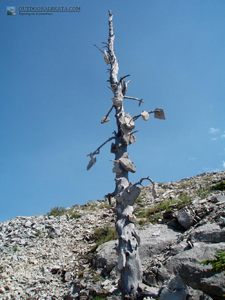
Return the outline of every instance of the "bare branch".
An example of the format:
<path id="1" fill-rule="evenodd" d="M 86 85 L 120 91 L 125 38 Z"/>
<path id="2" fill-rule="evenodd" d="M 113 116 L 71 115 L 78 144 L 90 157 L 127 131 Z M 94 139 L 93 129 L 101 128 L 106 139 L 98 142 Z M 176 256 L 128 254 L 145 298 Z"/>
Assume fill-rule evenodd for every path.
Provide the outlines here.
<path id="1" fill-rule="evenodd" d="M 130 76 L 130 74 L 126 75 L 120 78 L 120 82 L 122 82 L 123 78 L 124 80 L 125 78 Z"/>
<path id="2" fill-rule="evenodd" d="M 135 97 L 124 96 L 125 99 L 127 99 L 139 101 L 139 108 L 143 102 L 144 104 L 143 99 L 133 98 Z"/>
<path id="3" fill-rule="evenodd" d="M 141 178 L 140 181 L 132 185 L 134 185 L 134 186 L 138 185 L 142 185 L 142 181 L 145 180 L 149 180 L 154 186 L 154 181 L 150 178 L 149 177 L 149 176 L 145 178 Z"/>
<path id="4" fill-rule="evenodd" d="M 149 176 L 145 178 L 141 178 L 141 180 L 133 185 L 134 186 L 139 185 L 139 183 L 142 187 L 142 181 L 145 180 L 149 180 L 152 184 L 153 185 L 152 188 L 152 194 L 154 199 L 158 198 L 157 197 L 157 194 L 155 189 L 155 185 L 154 181 L 150 178 L 149 177 Z"/>
<path id="5" fill-rule="evenodd" d="M 102 121 L 101 119 L 101 124 L 103 124 L 109 121 L 111 119 L 108 119 L 109 114 L 110 114 L 113 109 L 114 105 L 112 105 L 112 106 L 108 112 L 105 117 L 103 117 Z"/>
<path id="6" fill-rule="evenodd" d="M 104 54 L 104 50 L 103 52 L 95 43 L 94 45 L 98 50 Z"/>
<path id="7" fill-rule="evenodd" d="M 163 119 L 164 121 L 165 117 L 163 109 L 157 108 L 153 111 L 148 112 L 148 114 L 154 113 L 154 117 L 159 119 Z M 136 120 L 141 116 L 143 115 L 141 114 L 134 116 L 133 118 L 134 122 Z"/>
<path id="8" fill-rule="evenodd" d="M 107 143 L 113 139 L 115 139 L 115 137 L 111 137 L 101 145 L 92 153 L 93 155 L 98 154 L 100 153 L 100 149 Z"/>
<path id="9" fill-rule="evenodd" d="M 113 88 L 109 86 L 107 87 L 113 92 L 114 92 Z M 109 71 L 110 71 L 110 70 L 109 69 Z"/>

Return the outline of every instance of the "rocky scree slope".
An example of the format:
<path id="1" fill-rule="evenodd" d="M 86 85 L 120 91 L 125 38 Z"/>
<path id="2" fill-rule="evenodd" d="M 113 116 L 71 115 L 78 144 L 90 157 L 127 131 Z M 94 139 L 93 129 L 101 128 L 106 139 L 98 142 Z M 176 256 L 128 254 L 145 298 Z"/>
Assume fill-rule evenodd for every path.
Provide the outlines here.
<path id="1" fill-rule="evenodd" d="M 90 201 L 84 205 L 75 205 L 67 209 L 56 209 L 44 216 L 19 217 L 0 224 L 0 299 L 120 299 L 119 284 L 119 275 L 116 268 L 117 262 L 115 232 L 114 226 L 115 222 L 114 209 L 105 200 Z M 141 239 L 140 252 L 143 268 L 143 289 L 155 292 L 161 300 L 168 299 L 211 299 L 222 300 L 225 293 L 225 277 L 223 273 L 216 274 L 211 271 L 209 266 L 200 265 L 198 261 L 213 258 L 217 249 L 225 251 L 225 192 L 221 183 L 225 180 L 225 171 L 204 174 L 174 182 L 154 184 L 158 197 L 154 200 L 151 193 L 151 186 L 142 187 L 142 192 L 135 204 L 134 216 Z M 174 286 L 171 280 L 179 274 Z"/>

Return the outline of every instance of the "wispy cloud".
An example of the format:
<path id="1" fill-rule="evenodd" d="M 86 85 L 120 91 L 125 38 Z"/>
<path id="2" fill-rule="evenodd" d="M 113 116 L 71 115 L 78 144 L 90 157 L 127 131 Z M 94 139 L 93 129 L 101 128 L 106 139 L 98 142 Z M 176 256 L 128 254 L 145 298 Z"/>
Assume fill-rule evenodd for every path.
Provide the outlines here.
<path id="1" fill-rule="evenodd" d="M 225 138 L 225 131 L 221 136 L 222 139 Z"/>
<path id="2" fill-rule="evenodd" d="M 225 161 L 221 162 L 223 163 L 223 168 L 225 168 Z"/>
<path id="3" fill-rule="evenodd" d="M 211 127 L 209 131 L 210 134 L 214 134 L 219 133 L 220 129 Z"/>
<path id="4" fill-rule="evenodd" d="M 213 141 L 214 141 L 218 139 L 219 138 L 215 137 L 210 139 L 212 140 Z"/>

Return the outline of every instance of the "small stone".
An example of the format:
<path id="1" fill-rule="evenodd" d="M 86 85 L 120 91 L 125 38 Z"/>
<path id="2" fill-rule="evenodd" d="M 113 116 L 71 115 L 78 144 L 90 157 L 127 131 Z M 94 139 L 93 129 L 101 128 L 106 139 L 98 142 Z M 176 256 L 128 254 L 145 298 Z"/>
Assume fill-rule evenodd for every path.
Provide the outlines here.
<path id="1" fill-rule="evenodd" d="M 28 221 L 23 225 L 27 228 L 31 227 L 32 224 L 31 221 L 28 220 Z"/>
<path id="2" fill-rule="evenodd" d="M 191 211 L 187 208 L 184 208 L 180 210 L 177 215 L 177 218 L 180 225 L 187 230 L 188 229 L 189 229 L 194 222 L 194 217 Z"/>

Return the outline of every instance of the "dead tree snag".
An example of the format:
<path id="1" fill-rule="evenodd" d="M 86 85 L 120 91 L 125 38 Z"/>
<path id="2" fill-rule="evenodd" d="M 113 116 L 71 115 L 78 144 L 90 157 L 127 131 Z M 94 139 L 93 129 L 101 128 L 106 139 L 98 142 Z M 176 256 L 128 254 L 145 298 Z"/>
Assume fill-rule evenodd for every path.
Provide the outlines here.
<path id="1" fill-rule="evenodd" d="M 128 176 L 129 172 L 136 173 L 136 169 L 129 157 L 127 150 L 128 146 L 136 141 L 134 134 L 135 122 L 140 117 L 147 122 L 150 114 L 154 113 L 154 117 L 160 119 L 165 119 L 164 113 L 162 109 L 157 108 L 153 111 L 148 112 L 144 111 L 140 114 L 132 118 L 129 113 L 125 113 L 123 103 L 124 98 L 139 101 L 139 107 L 143 103 L 143 99 L 126 96 L 127 88 L 129 82 L 124 80 L 131 75 L 125 75 L 118 80 L 118 74 L 119 68 L 114 49 L 114 41 L 115 37 L 112 20 L 114 15 L 109 10 L 109 34 L 108 43 L 104 43 L 106 49 L 102 50 L 95 45 L 103 53 L 106 64 L 111 66 L 109 69 L 110 77 L 108 81 L 110 84 L 109 88 L 113 93 L 112 102 L 112 106 L 106 115 L 101 121 L 102 125 L 110 120 L 108 117 L 114 107 L 117 126 L 117 131 L 114 131 L 114 136 L 110 138 L 93 152 L 89 154 L 91 159 L 87 167 L 88 171 L 96 161 L 95 155 L 100 153 L 100 148 L 113 139 L 114 141 L 111 145 L 111 152 L 115 155 L 113 172 L 117 174 L 115 180 L 116 183 L 114 192 L 107 195 L 110 201 L 111 197 L 116 198 L 116 205 L 115 210 L 117 214 L 116 228 L 118 236 L 118 268 L 121 273 L 121 282 L 122 298 L 133 299 L 144 298 L 139 286 L 142 279 L 141 263 L 138 250 L 140 243 L 140 239 L 135 229 L 136 218 L 133 214 L 133 205 L 140 193 L 142 189 L 137 185 L 141 185 L 143 180 L 148 180 L 153 184 L 152 191 L 154 198 L 156 195 L 154 187 L 154 183 L 149 177 L 141 179 L 138 183 L 134 184 L 130 183 Z"/>

